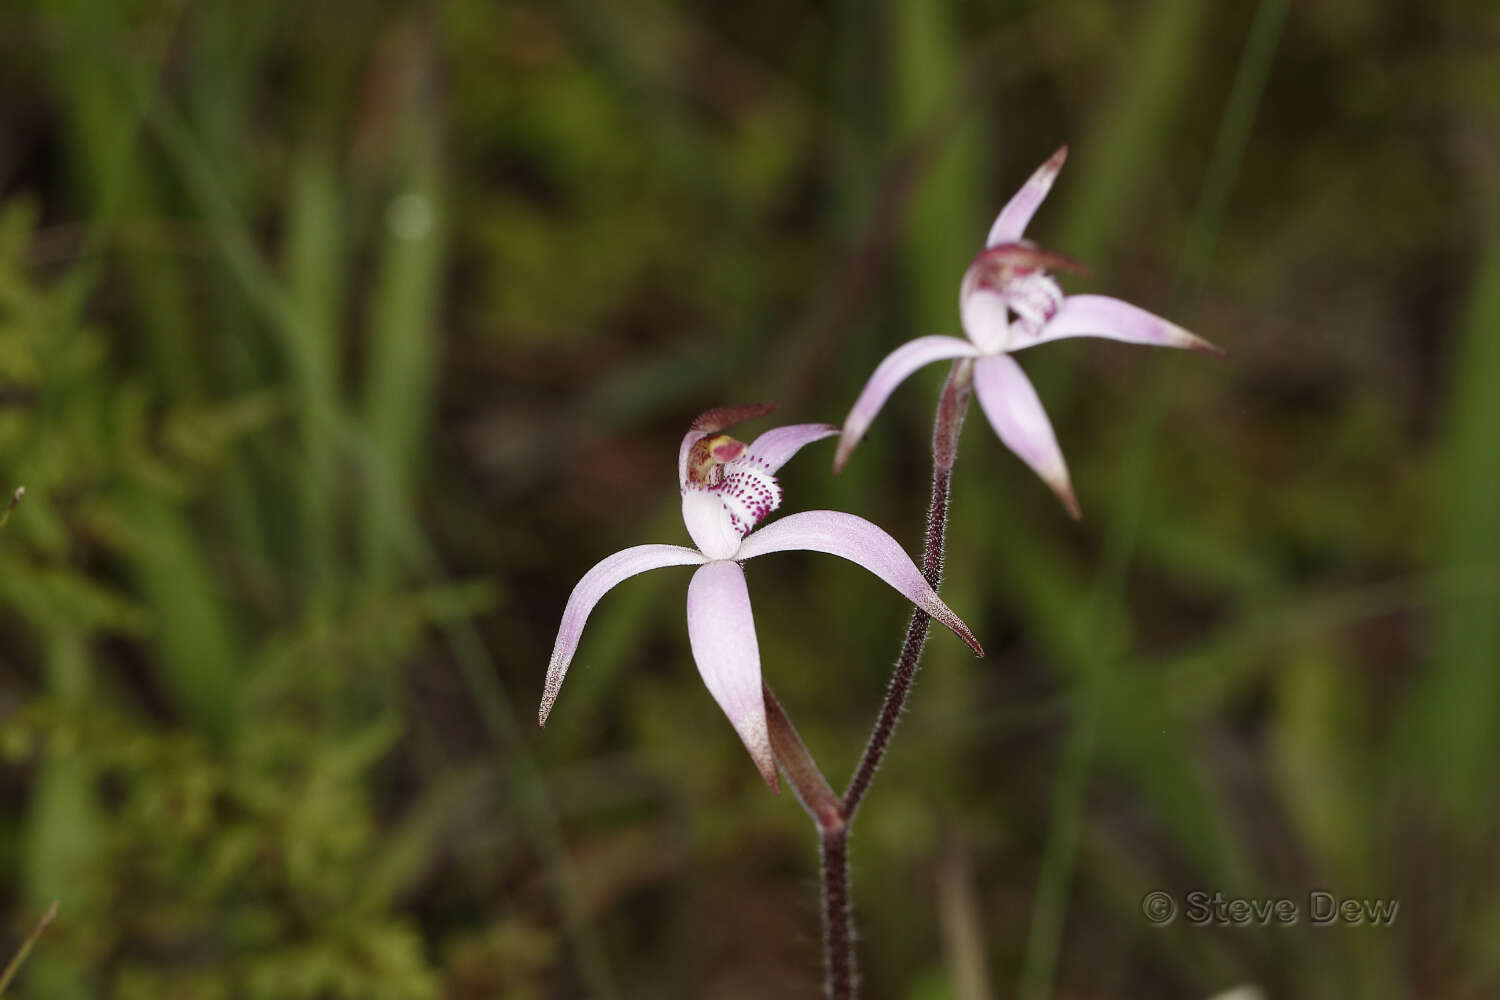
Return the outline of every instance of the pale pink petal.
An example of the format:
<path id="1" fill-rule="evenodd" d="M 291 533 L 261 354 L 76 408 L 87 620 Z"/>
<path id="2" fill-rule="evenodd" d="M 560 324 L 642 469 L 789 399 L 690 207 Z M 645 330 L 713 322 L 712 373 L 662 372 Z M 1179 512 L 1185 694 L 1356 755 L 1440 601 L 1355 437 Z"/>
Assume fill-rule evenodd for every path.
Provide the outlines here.
<path id="1" fill-rule="evenodd" d="M 1040 166 L 1000 212 L 993 224 L 986 240 L 986 248 L 1001 243 L 1019 240 L 1029 222 L 1048 193 L 1066 158 L 1069 147 L 1063 146 Z"/>
<path id="2" fill-rule="evenodd" d="M 694 543 L 703 554 L 712 559 L 730 559 L 738 549 L 743 533 L 736 528 L 732 514 L 719 495 L 708 489 L 690 486 L 682 493 L 682 513 L 685 526 Z"/>
<path id="3" fill-rule="evenodd" d="M 897 348 L 880 363 L 856 401 L 844 424 L 834 463 L 835 472 L 841 470 L 852 451 L 894 389 L 917 369 L 935 361 L 973 356 L 977 353 L 973 345 L 959 338 L 935 335 L 918 338 Z"/>
<path id="4" fill-rule="evenodd" d="M 758 460 L 769 472 L 774 473 L 805 445 L 839 433 L 839 428 L 828 424 L 811 423 L 784 426 L 772 429 L 757 437 L 748 447 L 749 454 Z"/>
<path id="5" fill-rule="evenodd" d="M 538 718 L 539 724 L 544 725 L 556 699 L 570 663 L 577 649 L 585 623 L 591 611 L 604 595 L 623 580 L 651 569 L 680 565 L 698 565 L 707 561 L 702 554 L 686 547 L 663 544 L 646 544 L 620 551 L 606 558 L 589 570 L 574 588 L 565 607 L 547 672 Z"/>
<path id="6" fill-rule="evenodd" d="M 954 631 L 980 656 L 984 651 L 963 621 L 944 604 L 897 541 L 872 523 L 855 515 L 835 511 L 819 510 L 794 513 L 752 533 L 743 542 L 736 557 L 743 560 L 776 551 L 807 550 L 828 553 L 854 562 L 864 567 L 886 582 L 935 619 Z"/>
<path id="7" fill-rule="evenodd" d="M 692 653 L 706 686 L 735 729 L 766 782 L 774 791 L 779 789 L 762 693 L 760 658 L 750 602 L 743 571 L 736 562 L 716 561 L 700 567 L 693 575 L 687 593 L 687 622 Z"/>
<path id="8" fill-rule="evenodd" d="M 1074 295 L 1065 298 L 1061 308 L 1034 339 L 1011 345 L 1011 350 L 1073 336 L 1092 336 L 1130 343 L 1194 350 L 1219 356 L 1226 354 L 1221 348 L 1145 310 L 1118 299 L 1097 295 Z"/>
<path id="9" fill-rule="evenodd" d="M 983 411 L 1000 439 L 1052 488 L 1072 516 L 1078 518 L 1079 511 L 1065 462 L 1042 404 L 1029 380 L 1016 362 L 1005 354 L 981 358 L 974 366 L 974 387 Z"/>

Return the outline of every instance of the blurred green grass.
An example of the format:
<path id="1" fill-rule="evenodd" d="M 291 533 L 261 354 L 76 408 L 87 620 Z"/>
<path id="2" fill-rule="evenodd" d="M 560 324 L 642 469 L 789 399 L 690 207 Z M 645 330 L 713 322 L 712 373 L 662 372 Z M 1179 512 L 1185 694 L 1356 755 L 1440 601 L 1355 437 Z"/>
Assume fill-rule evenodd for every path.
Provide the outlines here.
<path id="1" fill-rule="evenodd" d="M 1500 983 L 1492 950 L 1500 740 L 1500 352 L 1500 85 L 1491 58 L 1500 20 L 1482 0 L 1426 8 L 1317 3 L 796 4 L 261 4 L 21 0 L 0 16 L 0 473 L 29 494 L 0 535 L 0 729 L 5 940 L 17 948 L 52 898 L 62 905 L 12 989 L 35 997 L 815 996 L 819 985 L 814 844 L 795 805 L 767 794 L 691 668 L 674 571 L 634 579 L 599 606 L 549 729 L 529 723 L 563 600 L 588 565 L 629 543 L 682 540 L 669 459 L 686 420 L 708 406 L 776 397 L 784 421 L 837 420 L 884 351 L 918 333 L 957 332 L 956 283 L 1003 198 L 1061 142 L 1073 154 L 1032 235 L 1092 266 L 1087 286 L 1165 313 L 1232 350 L 1222 364 L 1078 340 L 1025 355 L 1068 455 L 1087 518 L 1076 527 L 976 418 L 961 450 L 945 596 L 986 641 L 982 663 L 939 636 L 852 846 L 865 978 L 870 997 L 1206 996 L 1245 981 L 1290 996 L 1488 996 Z M 788 555 L 751 568 L 765 671 L 835 785 L 854 761 L 905 621 L 899 600 L 845 564 Z M 816 448 L 785 470 L 788 509 L 834 505 L 874 518 L 915 551 L 925 501 L 927 424 L 940 376 L 929 370 L 901 388 L 845 476 L 831 480 Z M 1207 887 L 1240 896 L 1352 895 L 1401 899 L 1394 928 L 1152 928 L 1139 912 L 1144 893 Z"/>

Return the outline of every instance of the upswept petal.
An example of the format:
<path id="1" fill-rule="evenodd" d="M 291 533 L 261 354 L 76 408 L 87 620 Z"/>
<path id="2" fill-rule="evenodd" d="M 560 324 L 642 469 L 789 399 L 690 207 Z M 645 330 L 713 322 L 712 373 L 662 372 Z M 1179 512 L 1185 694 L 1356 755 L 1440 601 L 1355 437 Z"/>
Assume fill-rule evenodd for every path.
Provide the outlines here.
<path id="1" fill-rule="evenodd" d="M 1013 359 L 1005 355 L 994 355 L 977 360 L 974 371 L 974 386 L 981 406 L 992 427 L 1003 442 L 1052 488 L 1070 514 L 1076 519 L 1080 514 L 1065 462 L 1042 404 L 1027 376 Z"/>
<path id="2" fill-rule="evenodd" d="M 773 474 L 805 445 L 839 433 L 839 428 L 831 424 L 810 423 L 777 427 L 762 434 L 749 445 L 748 452 Z"/>
<path id="3" fill-rule="evenodd" d="M 999 213 L 986 239 L 986 248 L 1001 243 L 1019 240 L 1032 217 L 1046 196 L 1066 159 L 1068 148 L 1066 144 L 1036 170 L 1028 180 Z"/>
<path id="4" fill-rule="evenodd" d="M 607 557 L 588 571 L 573 589 L 564 611 L 547 672 L 538 718 L 539 724 L 544 726 L 575 652 L 586 621 L 593 608 L 606 593 L 625 579 L 652 569 L 680 565 L 697 565 L 706 562 L 705 556 L 689 548 L 666 544 L 647 544 L 626 549 Z"/>
<path id="5" fill-rule="evenodd" d="M 835 472 L 840 471 L 854 448 L 894 389 L 917 369 L 935 361 L 974 356 L 977 352 L 973 344 L 955 337 L 935 335 L 918 338 L 898 347 L 880 363 L 853 406 L 844 424 L 834 463 Z"/>
<path id="6" fill-rule="evenodd" d="M 1036 344 L 1074 336 L 1090 336 L 1137 344 L 1194 350 L 1218 356 L 1226 354 L 1221 348 L 1145 310 L 1116 298 L 1098 295 L 1075 295 L 1065 297 L 1061 308 L 1036 337 L 1009 345 L 1009 349 L 1015 350 Z"/>
<path id="7" fill-rule="evenodd" d="M 773 552 L 801 549 L 827 553 L 847 559 L 866 568 L 906 597 L 933 618 L 951 629 L 979 655 L 983 655 L 982 647 L 962 620 L 944 604 L 897 541 L 872 523 L 858 516 L 837 511 L 817 510 L 791 514 L 749 535 L 742 544 L 736 558 L 743 560 Z"/>
<path id="8" fill-rule="evenodd" d="M 687 622 L 692 653 L 706 686 L 732 724 L 769 787 L 778 791 L 776 768 L 767 725 L 762 689 L 760 660 L 751 607 L 743 570 L 736 562 L 718 561 L 705 564 L 693 574 L 687 593 Z"/>

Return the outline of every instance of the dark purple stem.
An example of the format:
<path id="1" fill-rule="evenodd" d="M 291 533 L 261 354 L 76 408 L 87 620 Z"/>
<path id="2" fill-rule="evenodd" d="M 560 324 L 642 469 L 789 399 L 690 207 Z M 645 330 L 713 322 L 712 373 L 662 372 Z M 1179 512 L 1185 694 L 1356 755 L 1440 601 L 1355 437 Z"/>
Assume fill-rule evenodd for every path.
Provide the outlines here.
<path id="1" fill-rule="evenodd" d="M 856 969 L 850 900 L 847 825 L 840 824 L 835 828 L 820 828 L 820 853 L 823 896 L 825 991 L 830 1000 L 854 1000 Z"/>
<path id="2" fill-rule="evenodd" d="M 923 552 L 922 570 L 930 586 L 937 590 L 941 579 L 952 473 L 960 434 L 972 393 L 972 361 L 963 359 L 955 362 L 946 381 L 936 414 L 933 435 L 934 464 L 932 493 Z M 846 823 L 852 820 L 882 761 L 912 685 L 929 630 L 931 617 L 919 609 L 914 611 L 884 701 L 865 749 L 842 800 L 842 810 Z"/>
<path id="3" fill-rule="evenodd" d="M 845 795 L 840 799 L 831 790 L 770 688 L 762 685 L 773 751 L 797 796 L 817 827 L 819 835 L 823 905 L 825 991 L 830 1000 L 854 1000 L 857 971 L 849 887 L 848 828 L 883 758 L 910 691 L 931 622 L 930 616 L 916 609 L 911 620 L 877 721 Z M 922 564 L 923 574 L 935 591 L 940 585 L 952 473 L 959 437 L 972 393 L 972 361 L 963 358 L 951 368 L 937 410 L 933 434 L 934 474 Z"/>
<path id="4" fill-rule="evenodd" d="M 818 830 L 822 871 L 825 985 L 826 995 L 837 1000 L 852 1000 L 854 993 L 854 957 L 850 919 L 847 853 L 847 828 L 840 799 L 825 780 L 792 723 L 768 686 L 762 684 L 771 745 L 783 773 Z"/>

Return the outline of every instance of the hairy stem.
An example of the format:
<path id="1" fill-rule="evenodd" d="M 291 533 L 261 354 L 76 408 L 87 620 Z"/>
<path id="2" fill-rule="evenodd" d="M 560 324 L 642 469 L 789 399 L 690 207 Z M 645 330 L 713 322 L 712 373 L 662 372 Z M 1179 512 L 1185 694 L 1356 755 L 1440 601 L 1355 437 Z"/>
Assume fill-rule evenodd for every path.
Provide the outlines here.
<path id="1" fill-rule="evenodd" d="M 841 801 L 823 776 L 789 718 L 769 687 L 763 683 L 763 692 L 772 747 L 784 775 L 817 828 L 819 838 L 823 905 L 825 989 L 827 996 L 841 1000 L 853 1000 L 854 961 L 848 887 L 847 832 Z"/>
<path id="2" fill-rule="evenodd" d="M 830 1000 L 852 1000 L 855 996 L 856 969 L 849 888 L 849 879 L 847 826 L 841 824 L 832 828 L 820 828 L 820 843 L 824 929 L 825 991 Z"/>
<path id="3" fill-rule="evenodd" d="M 932 492 L 922 560 L 922 572 L 935 591 L 941 580 L 952 476 L 960 433 L 972 394 L 972 360 L 960 359 L 951 369 L 938 405 L 933 432 L 934 466 Z M 852 820 L 885 754 L 916 674 L 931 622 L 930 616 L 918 609 L 913 613 L 887 692 L 868 742 L 842 800 L 842 811 L 846 822 Z"/>
<path id="4" fill-rule="evenodd" d="M 910 691 L 932 619 L 917 609 L 911 619 L 883 705 L 848 789 L 842 798 L 834 794 L 770 687 L 762 685 L 772 749 L 786 777 L 819 833 L 823 909 L 825 993 L 832 1000 L 852 1000 L 856 995 L 857 968 L 849 884 L 848 828 L 883 758 Z M 972 396 L 972 360 L 960 359 L 951 369 L 937 409 L 933 434 L 933 485 L 921 569 L 930 586 L 937 590 L 941 577 L 952 473 L 961 429 Z"/>

